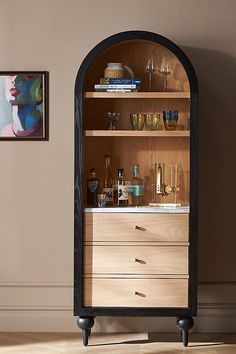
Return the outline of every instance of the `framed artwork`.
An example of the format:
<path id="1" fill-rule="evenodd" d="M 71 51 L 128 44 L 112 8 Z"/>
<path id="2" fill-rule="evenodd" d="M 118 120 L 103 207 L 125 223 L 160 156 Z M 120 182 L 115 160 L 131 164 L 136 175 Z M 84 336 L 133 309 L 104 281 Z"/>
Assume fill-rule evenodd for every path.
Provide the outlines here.
<path id="1" fill-rule="evenodd" d="M 44 71 L 11 71 L 13 72 L 0 71 L 0 140 L 48 140 L 48 72 Z"/>

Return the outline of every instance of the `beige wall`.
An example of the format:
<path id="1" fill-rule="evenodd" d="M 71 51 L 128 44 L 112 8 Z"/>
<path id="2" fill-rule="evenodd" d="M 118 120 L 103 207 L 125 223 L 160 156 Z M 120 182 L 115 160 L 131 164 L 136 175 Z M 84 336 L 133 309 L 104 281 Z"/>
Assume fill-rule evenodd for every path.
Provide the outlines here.
<path id="1" fill-rule="evenodd" d="M 235 19 L 236 1 L 231 0 L 78 0 L 0 0 L 0 70 L 48 70 L 50 74 L 50 124 L 50 138 L 48 142 L 0 142 L 0 219 L 1 231 L 0 242 L 0 330 L 76 330 L 72 316 L 73 242 L 73 104 L 74 80 L 83 58 L 101 40 L 120 31 L 138 29 L 159 33 L 171 39 L 186 51 L 195 67 L 199 78 L 200 91 L 200 176 L 199 215 L 200 219 L 199 252 L 199 281 L 208 283 L 200 287 L 200 308 L 199 329 L 211 331 L 218 328 L 221 316 L 227 316 L 227 311 L 235 314 L 236 278 L 234 214 L 235 204 L 235 140 L 236 34 Z M 143 321 L 112 319 L 98 321 L 97 330 L 140 330 L 144 328 L 156 330 L 174 329 L 173 322 L 164 321 L 162 326 L 152 319 Z M 207 315 L 212 327 L 206 328 L 203 319 Z M 217 282 L 214 286 L 208 282 Z M 227 303 L 227 309 L 221 304 Z"/>

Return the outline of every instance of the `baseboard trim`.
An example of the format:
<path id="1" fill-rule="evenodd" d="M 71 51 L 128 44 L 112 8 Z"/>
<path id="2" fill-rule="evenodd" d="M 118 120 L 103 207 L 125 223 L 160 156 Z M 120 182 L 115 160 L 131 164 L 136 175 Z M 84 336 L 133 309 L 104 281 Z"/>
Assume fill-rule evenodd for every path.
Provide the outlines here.
<path id="1" fill-rule="evenodd" d="M 35 287 L 39 288 L 44 287 L 51 288 L 51 287 L 55 288 L 59 288 L 63 287 L 71 288 L 73 287 L 72 283 L 58 282 L 0 282 L 0 288 L 3 287 L 22 287 Z"/>
<path id="2" fill-rule="evenodd" d="M 73 296 L 73 288 L 71 283 L 53 283 L 39 282 L 15 283 L 0 283 L 0 309 L 1 313 L 0 322 L 0 331 L 8 331 L 51 332 L 69 332 L 78 331 L 76 320 L 73 316 L 73 310 L 72 306 Z M 236 332 L 236 282 L 218 283 L 199 283 L 199 291 L 198 316 L 195 320 L 194 332 Z M 176 332 L 176 321 L 171 318 L 153 318 L 147 317 L 143 318 L 137 317 L 134 322 L 133 317 L 115 317 L 111 318 L 101 317 L 96 319 L 96 324 L 94 328 L 95 332 L 139 332 L 143 331 L 156 332 Z"/>

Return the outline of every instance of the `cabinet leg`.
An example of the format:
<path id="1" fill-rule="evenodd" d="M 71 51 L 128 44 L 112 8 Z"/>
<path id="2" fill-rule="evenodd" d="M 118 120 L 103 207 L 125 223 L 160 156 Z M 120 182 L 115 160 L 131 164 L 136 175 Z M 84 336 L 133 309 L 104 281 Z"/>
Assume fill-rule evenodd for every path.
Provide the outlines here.
<path id="1" fill-rule="evenodd" d="M 181 317 L 177 318 L 177 326 L 181 332 L 182 336 L 183 345 L 186 347 L 188 346 L 188 338 L 189 330 L 193 327 L 194 323 L 194 321 L 192 317 Z"/>
<path id="2" fill-rule="evenodd" d="M 86 346 L 88 345 L 88 339 L 89 335 L 88 332 L 90 331 L 86 330 L 82 330 L 83 341 L 83 345 Z"/>
<path id="3" fill-rule="evenodd" d="M 188 341 L 189 331 L 187 330 L 182 332 L 182 338 L 183 344 L 186 348 L 188 345 Z"/>
<path id="4" fill-rule="evenodd" d="M 78 326 L 81 330 L 82 328 L 83 341 L 83 345 L 86 346 L 88 345 L 88 337 L 90 336 L 91 332 L 91 328 L 93 327 L 94 323 L 94 317 L 90 316 L 80 316 L 77 321 Z"/>

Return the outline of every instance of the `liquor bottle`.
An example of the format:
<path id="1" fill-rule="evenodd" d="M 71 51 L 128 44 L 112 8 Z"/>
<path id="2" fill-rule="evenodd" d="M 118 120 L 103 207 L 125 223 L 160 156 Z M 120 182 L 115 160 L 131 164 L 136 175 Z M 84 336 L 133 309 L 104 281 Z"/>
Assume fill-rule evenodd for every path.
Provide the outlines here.
<path id="1" fill-rule="evenodd" d="M 135 164 L 133 170 L 133 176 L 130 183 L 128 187 L 129 197 L 130 195 L 129 203 L 135 206 L 142 205 L 144 204 L 144 181 L 143 179 L 139 177 L 139 165 L 137 164 Z"/>
<path id="2" fill-rule="evenodd" d="M 117 168 L 118 178 L 114 184 L 114 204 L 119 206 L 123 206 L 128 205 L 128 187 L 127 183 L 124 178 L 124 169 L 122 168 L 118 169 Z"/>
<path id="3" fill-rule="evenodd" d="M 97 205 L 97 196 L 99 188 L 99 181 L 96 176 L 96 170 L 93 168 L 92 167 L 89 171 L 90 175 L 87 181 L 87 205 L 92 207 L 96 207 Z"/>
<path id="4" fill-rule="evenodd" d="M 110 160 L 110 155 L 105 155 L 105 161 L 104 172 L 102 180 L 102 192 L 106 194 L 106 204 L 111 206 L 112 204 L 113 206 L 113 178 Z"/>

